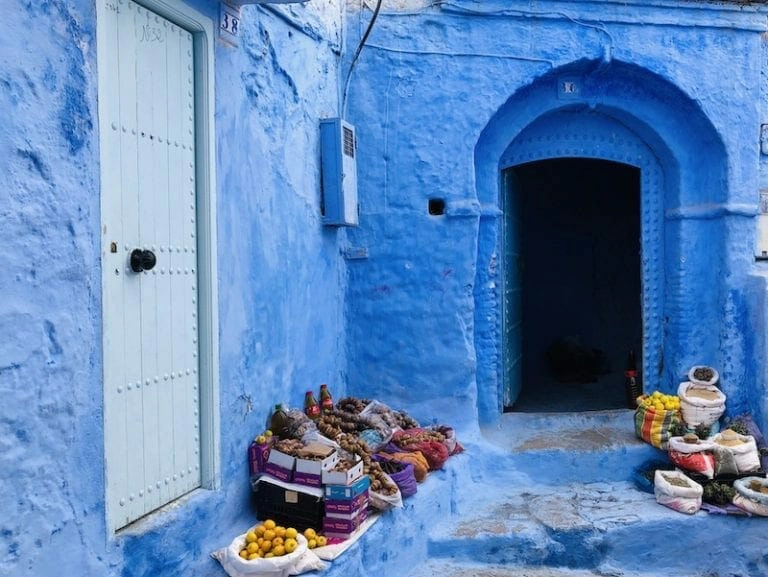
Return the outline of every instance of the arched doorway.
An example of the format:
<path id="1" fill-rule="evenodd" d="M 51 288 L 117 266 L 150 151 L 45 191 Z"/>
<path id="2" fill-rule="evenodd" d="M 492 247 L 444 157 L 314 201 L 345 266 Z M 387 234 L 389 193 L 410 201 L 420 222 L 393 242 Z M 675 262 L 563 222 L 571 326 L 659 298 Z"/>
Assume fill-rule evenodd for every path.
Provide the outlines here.
<path id="1" fill-rule="evenodd" d="M 509 317 L 515 308 L 515 283 L 510 256 L 510 207 L 504 204 L 510 189 L 510 174 L 519 180 L 522 167 L 562 159 L 582 159 L 570 162 L 617 163 L 634 171 L 640 186 L 628 195 L 639 197 L 635 222 L 639 229 L 639 265 L 636 279 L 640 332 L 637 356 L 647 388 L 669 388 L 687 359 L 685 348 L 695 341 L 696 353 L 715 355 L 716 340 L 692 331 L 681 322 L 695 306 L 717 307 L 716 279 L 705 279 L 706 285 L 689 283 L 685 266 L 674 266 L 684 260 L 685 238 L 715 224 L 679 218 L 679 207 L 696 202 L 724 202 L 727 192 L 722 185 L 728 178 L 722 142 L 697 104 L 664 79 L 632 64 L 583 61 L 550 73 L 512 96 L 487 125 L 475 149 L 477 194 L 481 205 L 499 206 L 499 214 L 486 210 L 480 221 L 475 301 L 477 341 L 478 371 L 478 403 L 482 421 L 491 421 L 513 403 L 524 385 L 520 379 L 526 351 L 521 324 L 519 335 Z M 586 208 L 589 198 L 583 187 L 578 192 L 577 203 Z M 711 246 L 710 259 L 722 259 L 723 246 Z M 629 350 L 632 338 L 624 334 L 619 348 Z M 706 278 L 707 270 L 697 271 Z"/>
<path id="2" fill-rule="evenodd" d="M 529 162 L 504 169 L 502 199 L 504 207 L 503 243 L 504 265 L 504 410 L 535 412 L 584 411 L 625 407 L 622 373 L 630 351 L 642 367 L 642 330 L 640 242 L 640 168 L 608 160 L 570 157 Z"/>
<path id="3" fill-rule="evenodd" d="M 503 410 L 565 411 L 616 408 L 624 405 L 622 374 L 629 350 L 635 351 L 640 369 L 656 366 L 663 341 L 658 308 L 663 300 L 651 296 L 664 294 L 658 260 L 640 257 L 663 254 L 660 169 L 650 149 L 628 128 L 607 115 L 589 111 L 564 109 L 542 116 L 523 130 L 502 155 L 500 166 L 502 213 L 502 324 Z M 518 254 L 524 267 L 514 264 Z M 512 312 L 520 306 L 519 320 Z"/>

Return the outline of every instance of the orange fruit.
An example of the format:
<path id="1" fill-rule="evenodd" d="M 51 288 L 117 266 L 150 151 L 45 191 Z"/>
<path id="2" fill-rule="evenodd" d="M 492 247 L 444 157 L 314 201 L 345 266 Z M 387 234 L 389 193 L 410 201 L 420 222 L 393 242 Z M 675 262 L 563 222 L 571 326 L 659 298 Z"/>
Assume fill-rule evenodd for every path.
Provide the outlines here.
<path id="1" fill-rule="evenodd" d="M 284 545 L 285 552 L 289 554 L 296 550 L 296 549 L 298 545 L 297 541 L 293 538 L 286 538 Z"/>
<path id="2" fill-rule="evenodd" d="M 260 547 L 261 551 L 265 553 L 270 551 L 272 547 L 272 545 L 271 541 L 265 539 L 262 543 Z"/>
<path id="3" fill-rule="evenodd" d="M 265 529 L 275 529 L 276 525 L 275 521 L 271 519 L 267 519 L 269 520 L 264 521 L 263 526 L 264 524 Z"/>
<path id="4" fill-rule="evenodd" d="M 278 545 L 274 547 L 273 546 L 272 552 L 276 557 L 283 556 L 285 553 L 285 549 L 283 545 Z"/>
<path id="5" fill-rule="evenodd" d="M 291 527 L 290 527 L 286 529 L 284 537 L 287 539 L 289 538 L 292 539 L 296 539 L 298 532 L 295 528 Z"/>

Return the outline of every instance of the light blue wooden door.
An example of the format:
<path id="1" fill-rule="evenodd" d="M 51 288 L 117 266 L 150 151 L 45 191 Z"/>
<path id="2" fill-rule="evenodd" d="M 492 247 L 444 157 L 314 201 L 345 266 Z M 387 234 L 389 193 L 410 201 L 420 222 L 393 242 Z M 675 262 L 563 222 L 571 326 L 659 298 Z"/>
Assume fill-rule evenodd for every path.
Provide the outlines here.
<path id="1" fill-rule="evenodd" d="M 519 210 L 520 204 L 520 187 L 513 169 L 506 169 L 502 175 L 502 203 L 503 213 L 502 236 L 502 283 L 503 287 L 502 310 L 503 403 L 504 408 L 511 408 L 519 396 L 522 386 L 522 310 L 521 275 L 522 271 L 520 246 L 521 240 L 521 226 Z"/>
<path id="2" fill-rule="evenodd" d="M 110 529 L 115 530 L 200 486 L 200 438 L 198 354 L 197 209 L 196 205 L 194 48 L 191 33 L 132 1 L 99 0 L 99 112 L 101 137 L 104 402 L 107 517 Z M 156 258 L 152 268 L 148 252 Z"/>

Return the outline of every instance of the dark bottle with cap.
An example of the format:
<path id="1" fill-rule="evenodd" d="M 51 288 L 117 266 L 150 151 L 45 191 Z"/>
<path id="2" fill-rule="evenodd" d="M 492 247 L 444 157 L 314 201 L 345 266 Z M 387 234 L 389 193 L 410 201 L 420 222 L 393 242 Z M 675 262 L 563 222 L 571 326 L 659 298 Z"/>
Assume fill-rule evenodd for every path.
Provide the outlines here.
<path id="1" fill-rule="evenodd" d="M 633 409 L 637 409 L 637 399 L 642 393 L 642 388 L 637 373 L 635 352 L 632 348 L 628 354 L 626 369 L 624 373 L 625 379 L 625 391 L 627 407 Z"/>
<path id="2" fill-rule="evenodd" d="M 282 439 L 287 438 L 288 436 L 288 416 L 284 409 L 282 404 L 276 404 L 270 419 L 270 429 L 274 435 Z"/>

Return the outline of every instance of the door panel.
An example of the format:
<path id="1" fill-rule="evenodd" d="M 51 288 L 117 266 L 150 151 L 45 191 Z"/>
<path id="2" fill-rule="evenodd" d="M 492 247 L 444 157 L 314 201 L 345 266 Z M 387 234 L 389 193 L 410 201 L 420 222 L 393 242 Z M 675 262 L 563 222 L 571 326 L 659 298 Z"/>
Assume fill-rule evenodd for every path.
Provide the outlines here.
<path id="1" fill-rule="evenodd" d="M 102 241 L 104 328 L 105 454 L 107 470 L 107 505 L 110 528 L 114 530 L 200 486 L 199 406 L 197 316 L 197 278 L 193 47 L 191 33 L 133 2 L 115 3 L 105 1 L 102 11 L 104 33 L 100 38 L 108 66 L 102 66 L 99 97 L 102 150 Z M 154 269 L 134 273 L 129 264 L 132 249 L 151 250 L 157 258 Z"/>
<path id="2" fill-rule="evenodd" d="M 503 203 L 502 250 L 503 273 L 502 326 L 503 386 L 503 405 L 505 409 L 511 408 L 519 396 L 522 386 L 522 322 L 521 261 L 520 242 L 521 238 L 519 212 L 519 185 L 513 169 L 506 169 L 503 174 Z"/>

